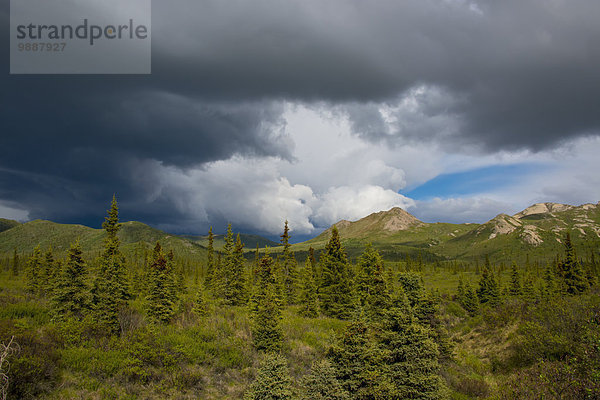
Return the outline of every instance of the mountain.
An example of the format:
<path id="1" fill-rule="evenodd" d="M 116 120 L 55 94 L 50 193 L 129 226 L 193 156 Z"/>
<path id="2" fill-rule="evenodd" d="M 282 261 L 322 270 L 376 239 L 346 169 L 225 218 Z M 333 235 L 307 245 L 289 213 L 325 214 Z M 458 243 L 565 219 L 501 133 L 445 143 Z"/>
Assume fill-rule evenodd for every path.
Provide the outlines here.
<path id="1" fill-rule="evenodd" d="M 81 225 L 63 224 L 42 220 L 34 220 L 14 227 L 0 233 L 0 253 L 8 253 L 14 250 L 27 253 L 32 252 L 35 246 L 41 245 L 42 249 L 46 249 L 51 246 L 58 254 L 67 251 L 71 243 L 78 239 L 85 253 L 97 254 L 102 250 L 105 236 L 104 230 L 91 228 Z M 186 239 L 160 231 L 142 223 L 134 221 L 129 221 L 122 224 L 119 236 L 124 251 L 134 251 L 141 245 L 148 249 L 159 240 L 164 248 L 171 249 L 177 253 L 186 255 L 196 259 L 205 259 L 205 249 L 198 244 Z"/>
<path id="2" fill-rule="evenodd" d="M 535 204 L 514 215 L 500 214 L 484 224 L 461 224 L 425 223 L 400 208 L 375 213 L 354 222 L 342 220 L 335 224 L 349 255 L 354 258 L 361 253 L 365 245 L 370 242 L 389 260 L 403 259 L 407 255 L 418 256 L 430 261 L 455 259 L 469 261 L 482 260 L 487 253 L 494 262 L 522 262 L 528 255 L 534 258 L 547 260 L 562 252 L 562 241 L 566 231 L 571 231 L 574 243 L 580 250 L 580 255 L 586 255 L 591 247 L 597 247 L 600 242 L 600 202 L 596 204 L 586 204 L 579 206 L 554 203 L 541 203 Z M 293 249 L 303 254 L 310 247 L 321 250 L 329 238 L 331 227 L 314 239 L 295 245 Z"/>
<path id="3" fill-rule="evenodd" d="M 16 221 L 8 219 L 0 218 L 0 232 L 10 229 L 16 226 L 20 225 L 20 223 Z"/>

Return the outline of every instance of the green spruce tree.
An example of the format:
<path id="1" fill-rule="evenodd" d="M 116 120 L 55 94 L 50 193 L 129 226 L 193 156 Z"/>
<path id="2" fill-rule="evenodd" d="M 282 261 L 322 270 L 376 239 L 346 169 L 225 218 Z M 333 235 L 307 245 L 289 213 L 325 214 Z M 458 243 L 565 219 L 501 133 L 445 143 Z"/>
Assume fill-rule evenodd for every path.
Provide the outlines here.
<path id="1" fill-rule="evenodd" d="M 290 237 L 289 232 L 288 222 L 286 219 L 283 233 L 280 237 L 280 241 L 283 247 L 283 251 L 278 259 L 281 270 L 283 276 L 281 277 L 283 285 L 284 299 L 287 304 L 295 304 L 297 300 L 298 290 L 297 286 L 298 284 L 298 278 L 297 263 L 289 241 Z"/>
<path id="2" fill-rule="evenodd" d="M 563 290 L 567 293 L 573 295 L 582 293 L 588 289 L 588 283 L 580 263 L 579 262 L 576 255 L 575 249 L 572 243 L 570 233 L 567 232 L 564 239 L 565 255 L 565 259 L 559 266 L 563 282 Z"/>
<path id="3" fill-rule="evenodd" d="M 259 274 L 257 278 L 257 284 L 250 300 L 251 322 L 252 337 L 254 346 L 257 350 L 270 351 L 279 351 L 283 344 L 283 331 L 281 323 L 282 316 L 281 312 L 282 302 L 277 292 L 277 281 L 274 275 L 274 260 L 267 254 L 260 260 L 259 270 Z"/>
<path id="4" fill-rule="evenodd" d="M 152 258 L 152 262 L 149 268 L 148 285 L 148 294 L 146 298 L 146 312 L 148 316 L 152 321 L 166 323 L 170 321 L 174 314 L 175 310 L 175 305 L 173 301 L 173 279 L 168 261 L 159 242 L 157 242 L 154 248 Z"/>
<path id="5" fill-rule="evenodd" d="M 521 296 L 522 294 L 522 289 L 520 275 L 517 267 L 515 263 L 512 264 L 511 275 L 511 279 L 509 289 L 509 295 L 512 296 Z"/>
<path id="6" fill-rule="evenodd" d="M 338 230 L 335 225 L 332 230 L 330 239 L 327 244 L 324 252 L 321 256 L 321 267 L 322 275 L 321 284 L 319 292 L 321 309 L 324 314 L 331 317 L 346 319 L 351 316 L 353 309 L 353 288 L 349 263 L 344 249 L 341 243 Z"/>
<path id="7" fill-rule="evenodd" d="M 366 311 L 368 315 L 374 316 L 379 315 L 381 311 L 389 307 L 390 295 L 388 292 L 388 285 L 385 278 L 384 265 L 383 259 L 370 243 L 369 243 L 364 251 L 358 259 L 358 269 L 355 287 L 359 304 Z"/>
<path id="8" fill-rule="evenodd" d="M 213 291 L 213 281 L 215 274 L 214 237 L 212 230 L 212 225 L 209 229 L 208 235 L 207 258 L 205 277 L 204 282 L 206 289 Z"/>
<path id="9" fill-rule="evenodd" d="M 328 360 L 318 360 L 313 363 L 309 374 L 304 377 L 301 384 L 302 388 L 301 400 L 350 400 L 350 396 L 344 389 L 336 377 L 336 371 Z"/>
<path id="10" fill-rule="evenodd" d="M 32 255 L 27 261 L 25 278 L 26 276 L 26 290 L 30 293 L 35 295 L 39 295 L 41 291 L 42 283 L 42 268 L 43 260 L 40 245 L 36 246 Z"/>
<path id="11" fill-rule="evenodd" d="M 482 274 L 479 283 L 479 287 L 477 293 L 479 300 L 481 304 L 488 304 L 494 306 L 498 304 L 500 299 L 500 293 L 498 285 L 493 273 L 486 265 L 482 272 Z"/>
<path id="12" fill-rule="evenodd" d="M 300 291 L 298 301 L 300 307 L 299 311 L 300 315 L 311 318 L 316 318 L 319 314 L 317 287 L 312 266 L 310 262 L 310 258 L 306 258 L 305 267 L 301 270 L 300 279 Z"/>
<path id="13" fill-rule="evenodd" d="M 79 318 L 83 317 L 85 312 L 89 310 L 90 304 L 90 297 L 89 288 L 87 284 L 87 266 L 82 255 L 82 250 L 78 240 L 72 244 L 68 253 L 66 262 L 65 262 L 57 275 L 51 301 L 54 318 L 59 320 L 71 317 Z"/>
<path id="14" fill-rule="evenodd" d="M 286 359 L 282 356 L 278 354 L 266 354 L 261 362 L 260 368 L 258 370 L 254 381 L 244 396 L 244 400 L 289 400 L 293 399 L 292 384 L 288 368 Z"/>
<path id="15" fill-rule="evenodd" d="M 98 266 L 92 290 L 92 297 L 93 305 L 96 316 L 98 322 L 106 327 L 111 333 L 118 333 L 120 329 L 119 314 L 121 310 L 125 307 L 130 296 L 130 292 L 126 274 L 125 258 L 120 249 L 120 241 L 117 235 L 121 227 L 119 222 L 117 201 L 115 196 L 113 196 L 111 207 L 105 220 L 102 226 L 106 233 L 104 244 L 104 250 L 97 262 Z"/>

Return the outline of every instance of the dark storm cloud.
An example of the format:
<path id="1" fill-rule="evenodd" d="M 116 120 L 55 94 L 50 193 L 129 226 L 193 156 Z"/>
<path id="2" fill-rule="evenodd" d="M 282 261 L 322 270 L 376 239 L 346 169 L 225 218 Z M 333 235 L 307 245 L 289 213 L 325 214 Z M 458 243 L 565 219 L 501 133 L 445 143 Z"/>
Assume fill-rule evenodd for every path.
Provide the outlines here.
<path id="1" fill-rule="evenodd" d="M 153 2 L 153 75 L 145 76 L 8 76 L 8 1 L 0 6 L 1 35 L 0 116 L 1 122 L 0 199 L 20 204 L 35 216 L 67 220 L 73 215 L 97 215 L 98 207 L 115 191 L 137 211 L 131 218 L 149 217 L 166 204 L 136 202 L 141 185 L 136 184 L 135 169 L 147 159 L 184 169 L 236 155 L 292 158 L 292 146 L 282 132 L 281 101 L 321 102 L 348 114 L 356 134 L 367 140 L 396 144 L 408 141 L 432 141 L 456 149 L 467 145 L 489 151 L 524 148 L 538 150 L 579 135 L 598 133 L 600 122 L 598 109 L 600 23 L 600 3 L 595 0 L 542 0 L 468 1 L 464 0 L 350 1 L 219 1 L 178 0 Z M 395 107 L 401 99 L 408 100 L 417 91 L 417 107 L 405 104 L 392 112 L 397 122 L 384 121 L 380 105 Z"/>

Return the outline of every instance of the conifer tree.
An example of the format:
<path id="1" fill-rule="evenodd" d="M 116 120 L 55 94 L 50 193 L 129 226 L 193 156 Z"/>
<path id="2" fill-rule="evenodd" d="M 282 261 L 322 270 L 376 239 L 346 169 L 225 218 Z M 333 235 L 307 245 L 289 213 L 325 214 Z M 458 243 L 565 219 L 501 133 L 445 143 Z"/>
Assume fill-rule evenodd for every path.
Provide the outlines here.
<path id="1" fill-rule="evenodd" d="M 387 378 L 392 384 L 390 393 L 382 398 L 399 399 L 438 399 L 442 397 L 445 387 L 439 373 L 440 366 L 438 361 L 439 355 L 438 347 L 433 338 L 433 331 L 420 324 L 403 308 L 394 306 L 389 309 L 385 317 L 377 338 L 384 350 L 385 357 L 384 361 L 388 368 Z"/>
<path id="2" fill-rule="evenodd" d="M 286 304 L 295 304 L 297 299 L 297 290 L 298 280 L 297 263 L 289 241 L 290 237 L 289 232 L 288 222 L 286 219 L 283 233 L 280 237 L 280 241 L 283 246 L 283 251 L 278 260 L 281 269 L 283 288 Z"/>
<path id="3" fill-rule="evenodd" d="M 19 274 L 19 256 L 18 256 L 16 248 L 15 248 L 13 252 L 12 269 L 12 275 L 14 276 L 18 276 Z"/>
<path id="4" fill-rule="evenodd" d="M 311 266 L 313 270 L 313 275 L 315 278 L 316 283 L 317 281 L 317 286 L 319 286 L 320 278 L 320 272 L 318 266 L 317 260 L 316 260 L 314 252 L 314 248 L 311 246 L 310 248 L 309 246 L 308 256 Z"/>
<path id="5" fill-rule="evenodd" d="M 299 313 L 305 317 L 314 318 L 318 316 L 319 312 L 318 300 L 317 287 L 313 273 L 313 269 L 309 258 L 306 259 L 305 266 L 301 271 L 300 278 L 300 292 L 298 300 L 300 307 Z"/>
<path id="6" fill-rule="evenodd" d="M 258 370 L 254 381 L 244 396 L 244 400 L 291 400 L 293 396 L 290 377 L 286 359 L 282 356 L 278 354 L 266 354 L 264 357 Z"/>
<path id="7" fill-rule="evenodd" d="M 519 272 L 515 263 L 513 263 L 512 266 L 511 275 L 511 279 L 509 289 L 509 294 L 512 296 L 519 296 L 522 294 L 522 290 L 520 277 Z"/>
<path id="8" fill-rule="evenodd" d="M 179 302 L 181 296 L 185 290 L 185 285 L 183 279 L 183 275 L 181 271 L 176 264 L 174 254 L 172 250 L 168 250 L 170 251 L 166 255 L 166 270 L 165 272 L 169 278 L 165 283 L 167 289 L 168 297 L 170 301 L 173 305 L 175 311 Z"/>
<path id="9" fill-rule="evenodd" d="M 208 314 L 208 301 L 206 293 L 205 285 L 199 285 L 195 300 L 194 299 L 193 311 L 198 317 L 202 318 Z"/>
<path id="10" fill-rule="evenodd" d="M 28 259 L 26 269 L 26 288 L 28 292 L 36 295 L 40 293 L 41 283 L 42 262 L 42 255 L 41 250 L 39 245 L 35 247 L 32 256 Z"/>
<path id="11" fill-rule="evenodd" d="M 283 343 L 283 330 L 281 324 L 281 300 L 278 296 L 276 288 L 276 279 L 274 275 L 274 263 L 272 258 L 267 254 L 260 260 L 259 273 L 257 279 L 257 285 L 250 301 L 251 321 L 251 325 L 253 344 L 257 350 L 272 351 L 276 351 L 280 350 Z"/>
<path id="12" fill-rule="evenodd" d="M 556 285 L 554 272 L 551 264 L 547 264 L 546 268 L 544 272 L 543 281 L 544 279 L 543 287 L 543 291 L 542 293 L 544 297 L 549 297 L 556 292 Z"/>
<path id="13" fill-rule="evenodd" d="M 55 282 L 57 276 L 59 272 L 56 261 L 55 262 L 53 252 L 51 245 L 45 255 L 44 259 L 42 285 L 42 289 L 45 295 L 51 295 Z"/>
<path id="14" fill-rule="evenodd" d="M 353 308 L 352 282 L 347 257 L 340 240 L 338 231 L 335 225 L 332 230 L 331 237 L 327 244 L 324 252 L 321 256 L 321 263 L 322 277 L 320 290 L 319 292 L 321 309 L 325 315 L 345 319 L 351 316 Z"/>
<path id="15" fill-rule="evenodd" d="M 581 265 L 577 259 L 575 251 L 571 241 L 571 237 L 569 232 L 567 232 L 564 240 L 565 254 L 564 262 L 560 263 L 559 267 L 563 281 L 564 290 L 569 294 L 580 294 L 588 289 L 588 283 L 583 272 Z"/>
<path id="16" fill-rule="evenodd" d="M 336 372 L 329 361 L 325 360 L 318 360 L 313 363 L 309 374 L 304 377 L 302 381 L 302 391 L 301 400 L 349 400 L 350 396 L 344 389 L 336 377 Z"/>
<path id="17" fill-rule="evenodd" d="M 71 317 L 82 317 L 90 306 L 90 297 L 89 288 L 87 284 L 87 266 L 82 255 L 82 250 L 78 240 L 71 245 L 67 259 L 57 275 L 51 302 L 55 318 L 60 319 Z"/>
<path id="18" fill-rule="evenodd" d="M 206 270 L 205 274 L 205 278 L 204 282 L 206 289 L 213 290 L 213 281 L 215 274 L 214 246 L 214 236 L 212 230 L 212 225 L 209 229 L 208 235 L 207 258 Z"/>
<path id="19" fill-rule="evenodd" d="M 480 303 L 485 304 L 489 304 L 493 306 L 498 304 L 500 296 L 499 288 L 493 273 L 489 269 L 486 265 L 482 272 L 481 278 L 479 282 L 479 287 L 477 293 Z"/>
<path id="20" fill-rule="evenodd" d="M 362 313 L 357 318 L 351 321 L 337 341 L 328 351 L 327 355 L 336 372 L 336 377 L 346 392 L 351 393 L 352 399 L 383 399 L 390 398 L 391 383 L 386 375 L 385 363 L 387 354 L 379 345 L 373 336 L 373 332 Z"/>
<path id="21" fill-rule="evenodd" d="M 535 301 L 537 297 L 537 294 L 535 288 L 533 279 L 531 275 L 531 273 L 528 273 L 524 281 L 522 293 L 523 294 L 523 298 L 528 301 Z"/>
<path id="22" fill-rule="evenodd" d="M 239 305 L 244 304 L 247 299 L 246 288 L 246 278 L 245 274 L 243 250 L 244 245 L 241 241 L 240 235 L 238 233 L 235 244 L 230 250 L 228 249 L 225 250 L 225 266 L 224 270 L 227 271 L 226 283 L 224 297 L 227 304 L 232 305 Z M 228 229 L 228 237 L 230 234 L 232 230 Z"/>
<path id="23" fill-rule="evenodd" d="M 377 315 L 389 306 L 390 298 L 385 277 L 383 260 L 379 254 L 369 242 L 364 252 L 358 259 L 358 270 L 355 286 L 359 304 L 366 310 L 369 315 Z"/>
<path id="24" fill-rule="evenodd" d="M 465 292 L 464 301 L 462 304 L 463 308 L 472 316 L 476 314 L 479 308 L 479 300 L 475 291 L 469 283 L 467 282 L 465 286 Z"/>
<path id="25" fill-rule="evenodd" d="M 147 314 L 151 320 L 165 323 L 170 321 L 175 311 L 175 305 L 173 301 L 173 279 L 167 258 L 165 255 L 159 242 L 157 242 L 154 248 L 152 258 L 152 262 L 149 268 L 147 304 L 146 308 Z"/>
<path id="26" fill-rule="evenodd" d="M 119 208 L 117 204 L 116 196 L 113 196 L 110 210 L 108 210 L 108 215 L 102 225 L 106 233 L 104 241 L 104 250 L 97 263 L 98 267 L 92 290 L 92 300 L 97 320 L 113 333 L 117 333 L 120 329 L 119 318 L 119 311 L 124 308 L 130 296 L 129 286 L 126 278 L 125 263 L 125 258 L 119 248 L 120 242 L 117 235 L 121 227 L 119 220 Z"/>

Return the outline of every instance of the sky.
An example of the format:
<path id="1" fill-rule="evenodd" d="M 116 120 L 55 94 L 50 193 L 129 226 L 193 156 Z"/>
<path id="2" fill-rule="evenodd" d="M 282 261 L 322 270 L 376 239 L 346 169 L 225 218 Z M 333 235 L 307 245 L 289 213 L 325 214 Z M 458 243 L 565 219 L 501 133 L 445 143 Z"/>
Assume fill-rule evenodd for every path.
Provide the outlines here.
<path id="1" fill-rule="evenodd" d="M 99 227 L 114 192 L 119 201 L 122 220 L 138 220 L 169 232 L 204 234 L 210 226 L 222 233 L 229 221 L 237 231 L 273 236 L 280 233 L 286 218 L 296 239 L 310 237 L 341 219 L 354 220 L 398 205 L 426 222 L 483 222 L 502 212 L 512 214 L 538 201 L 580 204 L 600 201 L 600 23 L 600 3 L 596 0 L 374 0 L 286 0 L 188 0 L 154 1 L 152 5 L 152 75 L 9 75 L 9 5 L 1 0 L 0 15 L 0 217 L 22 220 L 43 219 Z"/>

